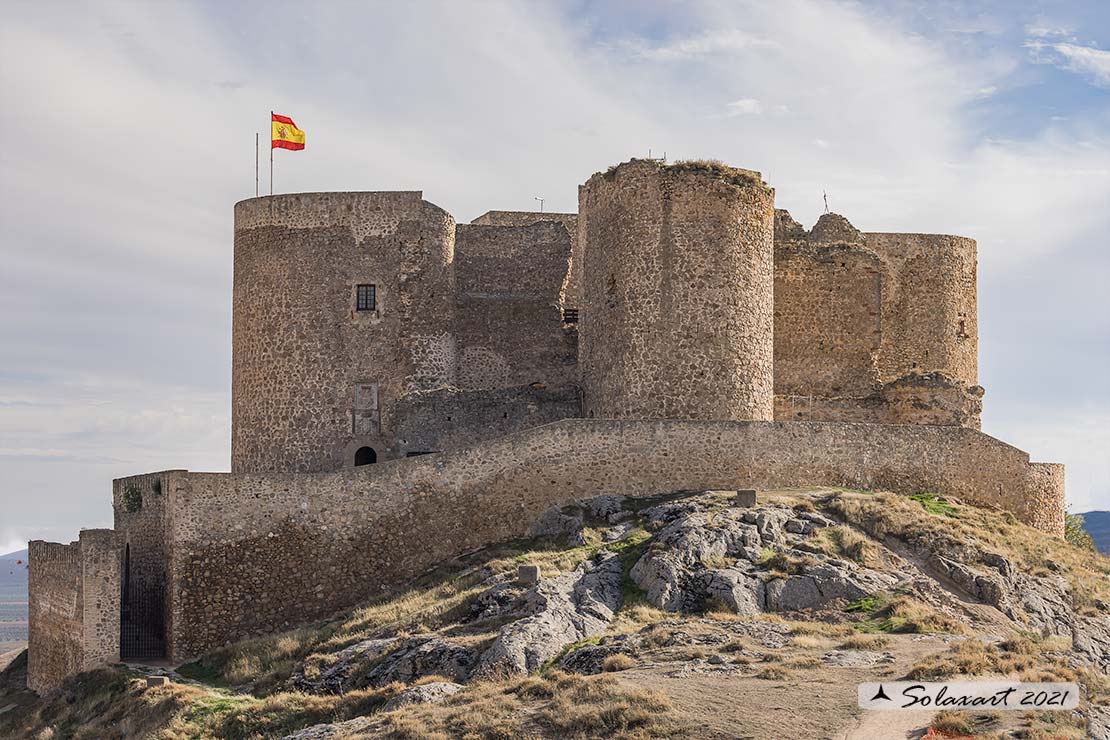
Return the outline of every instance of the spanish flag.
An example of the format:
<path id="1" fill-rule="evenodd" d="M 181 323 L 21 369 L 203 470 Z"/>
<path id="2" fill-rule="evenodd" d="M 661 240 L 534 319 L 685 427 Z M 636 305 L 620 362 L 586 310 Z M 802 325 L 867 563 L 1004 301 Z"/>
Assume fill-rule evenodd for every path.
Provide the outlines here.
<path id="1" fill-rule="evenodd" d="M 303 131 L 296 127 L 292 119 L 288 117 L 272 113 L 272 148 L 281 148 L 289 150 L 304 150 L 305 135 Z"/>

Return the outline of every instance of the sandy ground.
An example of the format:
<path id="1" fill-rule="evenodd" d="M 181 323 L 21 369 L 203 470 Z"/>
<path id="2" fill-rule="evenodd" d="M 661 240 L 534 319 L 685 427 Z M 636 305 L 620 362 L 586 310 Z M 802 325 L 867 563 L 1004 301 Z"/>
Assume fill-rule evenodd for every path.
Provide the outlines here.
<path id="1" fill-rule="evenodd" d="M 745 676 L 728 667 L 702 663 L 687 671 L 660 655 L 652 664 L 620 672 L 620 680 L 665 693 L 683 718 L 697 728 L 699 735 L 709 738 L 798 739 L 872 740 L 920 737 L 935 713 L 863 711 L 857 707 L 857 683 L 902 677 L 919 658 L 946 648 L 941 638 L 896 634 L 882 650 L 895 656 L 893 662 L 861 667 L 820 666 L 801 668 L 786 668 L 790 675 L 778 681 L 754 677 L 758 666 Z M 820 647 L 805 650 L 790 646 L 782 651 L 793 659 L 808 655 L 818 658 L 828 649 Z"/>

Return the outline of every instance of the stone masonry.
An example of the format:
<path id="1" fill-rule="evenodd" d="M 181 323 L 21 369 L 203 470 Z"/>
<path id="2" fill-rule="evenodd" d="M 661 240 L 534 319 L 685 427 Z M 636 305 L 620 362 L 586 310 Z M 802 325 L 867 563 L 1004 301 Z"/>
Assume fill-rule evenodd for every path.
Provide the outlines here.
<path id="1" fill-rule="evenodd" d="M 746 490 L 808 485 L 934 493 L 1007 510 L 1030 526 L 1060 535 L 1063 525 L 1063 466 L 1044 463 L 979 431 L 983 389 L 977 383 L 976 242 L 958 236 L 862 233 L 840 215 L 826 214 L 809 231 L 774 206 L 774 193 L 758 173 L 707 161 L 679 163 L 635 159 L 594 175 L 579 189 L 580 214 L 491 211 L 465 225 L 415 192 L 307 193 L 249 199 L 235 205 L 231 473 L 164 471 L 122 478 L 113 483 L 114 530 L 85 530 L 74 544 L 30 543 L 30 687 L 46 693 L 74 673 L 135 655 L 136 645 L 179 663 L 232 641 L 327 617 L 398 586 L 446 558 L 525 533 L 547 507 L 601 494 L 639 496 L 682 490 Z"/>

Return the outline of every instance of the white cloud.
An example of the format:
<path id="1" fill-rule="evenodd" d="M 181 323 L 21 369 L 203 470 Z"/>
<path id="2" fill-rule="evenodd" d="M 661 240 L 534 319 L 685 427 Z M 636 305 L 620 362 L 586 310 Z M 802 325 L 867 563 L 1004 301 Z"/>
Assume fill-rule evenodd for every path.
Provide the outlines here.
<path id="1" fill-rule="evenodd" d="M 1046 38 L 1057 37 L 1072 38 L 1072 32 L 1070 28 L 1059 26 L 1051 26 L 1040 24 L 1031 24 L 1025 28 L 1026 35 L 1036 38 Z"/>
<path id="2" fill-rule="evenodd" d="M 763 113 L 763 105 L 759 100 L 752 98 L 742 98 L 726 104 L 726 115 L 730 117 L 745 115 L 758 115 Z"/>
<path id="3" fill-rule="evenodd" d="M 1031 59 L 1037 64 L 1050 64 L 1069 71 L 1089 77 L 1095 85 L 1110 87 L 1110 51 L 1068 42 L 1058 42 L 1052 43 L 1034 39 L 1026 41 L 1024 46 L 1029 49 Z"/>
<path id="4" fill-rule="evenodd" d="M 641 39 L 630 42 L 628 47 L 639 56 L 650 60 L 667 62 L 696 60 L 711 55 L 732 53 L 745 50 L 773 48 L 778 45 L 773 39 L 761 36 L 736 28 L 708 31 L 689 37 L 674 39 L 662 44 L 651 45 Z"/>

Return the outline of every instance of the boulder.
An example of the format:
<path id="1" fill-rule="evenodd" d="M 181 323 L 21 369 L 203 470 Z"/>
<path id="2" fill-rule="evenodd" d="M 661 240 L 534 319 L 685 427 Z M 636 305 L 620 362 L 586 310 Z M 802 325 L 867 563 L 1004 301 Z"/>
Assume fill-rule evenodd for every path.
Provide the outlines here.
<path id="1" fill-rule="evenodd" d="M 753 616 L 764 611 L 766 599 L 766 588 L 764 582 L 742 566 L 709 571 L 706 587 L 707 596 L 716 600 L 731 611 L 744 616 Z"/>
<path id="2" fill-rule="evenodd" d="M 430 682 L 408 688 L 404 690 L 390 700 L 383 706 L 382 711 L 392 711 L 398 708 L 414 704 L 435 703 L 442 703 L 465 687 L 460 684 L 449 682 Z"/>
<path id="3" fill-rule="evenodd" d="M 831 559 L 808 568 L 803 574 L 773 580 L 766 584 L 766 609 L 773 611 L 794 611 L 816 608 L 836 599 L 854 601 L 876 592 L 892 588 L 897 581 L 894 577 L 867 569 L 856 567 L 844 561 Z"/>

